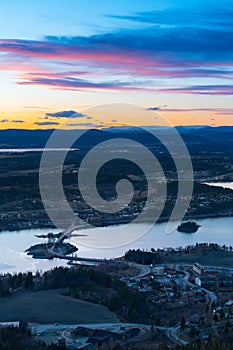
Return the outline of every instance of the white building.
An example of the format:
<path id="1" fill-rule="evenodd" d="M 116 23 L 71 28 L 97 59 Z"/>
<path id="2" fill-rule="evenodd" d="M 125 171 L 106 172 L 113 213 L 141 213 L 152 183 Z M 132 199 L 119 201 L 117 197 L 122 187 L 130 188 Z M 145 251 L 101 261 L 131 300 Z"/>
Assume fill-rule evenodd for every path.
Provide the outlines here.
<path id="1" fill-rule="evenodd" d="M 202 269 L 203 270 L 201 265 L 196 262 L 196 263 L 193 264 L 193 271 L 199 275 L 203 274 L 202 273 Z"/>

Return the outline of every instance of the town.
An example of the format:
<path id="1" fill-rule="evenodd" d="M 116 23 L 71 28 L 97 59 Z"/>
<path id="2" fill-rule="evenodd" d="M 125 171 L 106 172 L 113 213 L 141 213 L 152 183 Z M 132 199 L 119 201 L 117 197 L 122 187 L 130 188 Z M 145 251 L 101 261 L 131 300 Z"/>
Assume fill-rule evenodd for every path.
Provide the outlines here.
<path id="1" fill-rule="evenodd" d="M 199 244 L 180 250 L 171 249 L 144 251 L 137 250 L 128 251 L 124 257 L 112 260 L 104 260 L 92 266 L 75 265 L 69 269 L 59 268 L 47 273 L 34 275 L 27 273 L 13 276 L 6 274 L 1 277 L 0 294 L 4 300 L 0 314 L 0 320 L 4 326 L 24 327 L 29 330 L 32 338 L 36 341 L 63 346 L 67 349 L 114 349 L 118 346 L 132 346 L 136 349 L 141 349 L 142 344 L 146 344 L 147 348 L 156 348 L 164 344 L 170 347 L 179 345 L 185 346 L 198 340 L 207 343 L 220 340 L 227 344 L 231 344 L 233 337 L 233 267 L 204 266 L 196 261 L 188 264 L 184 262 L 174 263 L 168 262 L 175 256 L 192 256 L 193 252 L 197 257 L 202 251 L 207 255 L 215 252 L 216 261 L 219 254 L 226 253 L 226 261 L 228 256 L 233 256 L 232 247 L 221 247 L 215 244 Z M 101 316 L 102 312 L 98 311 L 98 323 L 89 322 L 93 317 L 82 319 L 82 315 L 74 316 L 75 306 L 69 311 L 68 303 L 62 319 L 57 324 L 52 300 L 50 304 L 51 311 L 41 314 L 38 324 L 33 323 L 29 312 L 27 316 L 20 315 L 18 302 L 24 308 L 29 299 L 33 305 L 31 313 L 36 309 L 37 296 L 44 292 L 52 293 L 55 303 L 58 294 L 67 295 L 71 300 L 77 298 L 85 303 L 94 303 L 108 308 L 115 316 L 111 316 L 108 312 Z M 17 323 L 10 321 L 13 316 L 15 320 L 18 315 Z M 130 305 L 130 299 L 135 301 Z M 122 306 L 127 302 L 127 308 Z M 75 319 L 81 322 L 75 323 Z M 64 323 L 64 320 L 72 322 Z"/>

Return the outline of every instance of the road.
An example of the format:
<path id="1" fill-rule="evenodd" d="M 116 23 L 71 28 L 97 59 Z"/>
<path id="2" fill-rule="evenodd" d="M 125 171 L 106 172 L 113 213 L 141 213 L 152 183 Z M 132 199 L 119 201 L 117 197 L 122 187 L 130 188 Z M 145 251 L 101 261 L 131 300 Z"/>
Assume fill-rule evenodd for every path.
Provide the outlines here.
<path id="1" fill-rule="evenodd" d="M 183 271 L 185 275 L 183 278 L 183 279 L 187 285 L 196 288 L 194 287 L 199 288 L 200 288 L 204 291 L 205 291 L 208 296 L 209 296 L 210 301 L 210 305 L 211 307 L 212 303 L 217 301 L 217 297 L 214 292 L 213 292 L 201 287 L 199 287 L 190 282 L 189 281 L 190 273 L 186 271 Z"/>
<path id="2" fill-rule="evenodd" d="M 137 269 L 140 271 L 137 276 L 131 277 L 132 280 L 139 279 L 149 274 L 150 272 L 151 274 L 151 265 L 143 265 L 135 263 L 129 262 L 128 261 L 128 265 Z"/>
<path id="3" fill-rule="evenodd" d="M 186 345 L 188 342 L 180 338 L 177 334 L 178 330 L 180 329 L 180 325 L 177 325 L 173 327 L 154 327 L 156 328 L 165 331 L 167 337 L 177 344 L 182 345 Z M 140 271 L 136 277 L 132 277 L 131 279 L 139 279 L 147 275 L 151 272 L 151 265 L 142 265 L 134 263 L 129 263 L 129 265 L 133 267 L 138 269 Z M 199 287 L 189 282 L 190 273 L 188 271 L 184 270 L 183 270 L 184 275 L 181 279 L 187 286 L 198 289 Z M 208 290 L 204 288 L 201 290 L 205 291 L 209 298 L 210 302 L 209 306 L 211 306 L 213 302 L 217 302 L 217 296 L 213 292 Z M 176 264 L 175 267 L 179 272 L 180 270 L 180 265 Z"/>
<path id="4" fill-rule="evenodd" d="M 63 332 L 70 331 L 78 327 L 83 327 L 87 328 L 94 329 L 108 330 L 114 332 L 119 332 L 121 329 L 121 327 L 129 328 L 130 327 L 137 327 L 143 330 L 147 331 L 151 329 L 151 325 L 140 324 L 132 323 L 104 323 L 100 324 L 98 323 L 96 324 L 69 324 L 65 325 L 57 324 L 29 324 L 32 334 L 39 334 L 50 331 L 59 331 Z M 159 327 L 159 328 L 164 329 L 163 327 Z"/>
<path id="5" fill-rule="evenodd" d="M 62 336 L 68 341 L 69 335 L 69 331 L 76 328 L 77 326 L 81 326 L 90 328 L 95 329 L 95 328 L 102 329 L 107 329 L 112 331 L 119 332 L 121 327 L 137 327 L 142 329 L 146 331 L 147 330 L 151 329 L 151 325 L 140 324 L 126 323 L 108 323 L 104 324 L 93 324 L 61 325 L 57 324 L 37 325 L 31 325 L 33 335 L 34 334 L 39 334 L 49 330 L 60 331 Z M 166 336 L 170 339 L 175 343 L 179 345 L 185 345 L 189 343 L 185 340 L 180 338 L 177 334 L 178 330 L 180 329 L 180 325 L 176 325 L 172 327 L 153 326 L 157 329 L 165 332 Z M 151 265 L 144 265 L 128 262 L 129 266 L 133 267 L 139 270 L 139 273 L 135 276 L 130 278 L 132 280 L 137 280 L 142 278 L 150 273 L 152 269 Z M 180 279 L 188 286 L 194 288 L 201 288 L 189 282 L 190 275 L 188 271 L 183 270 L 184 276 Z M 212 292 L 206 289 L 202 288 L 208 296 L 210 300 L 210 307 L 212 303 L 217 301 L 216 295 Z M 177 265 L 175 269 L 180 270 L 178 265 Z"/>
<path id="6" fill-rule="evenodd" d="M 122 327 L 126 328 L 130 328 L 135 327 L 139 328 L 143 331 L 151 331 L 151 325 L 140 324 L 134 323 L 106 323 L 104 324 L 75 324 L 70 325 L 48 324 L 42 324 L 44 325 L 36 324 L 30 324 L 32 334 L 42 334 L 45 332 L 56 331 L 60 331 L 62 336 L 66 339 L 67 343 L 71 341 L 71 337 L 69 336 L 69 332 L 77 327 L 84 327 L 92 329 L 97 329 L 108 330 L 114 332 L 120 332 Z M 179 338 L 177 334 L 176 334 L 180 326 L 168 327 L 154 326 L 154 328 L 159 330 L 164 331 L 167 337 L 177 344 L 182 345 L 186 345 L 188 342 Z"/>
<path id="7" fill-rule="evenodd" d="M 180 325 L 176 325 L 178 326 L 171 327 L 165 330 L 165 333 L 169 339 L 170 338 L 174 343 L 181 345 L 187 345 L 188 343 L 188 341 L 186 341 L 178 337 L 180 336 L 177 335 L 177 331 L 180 329 Z"/>

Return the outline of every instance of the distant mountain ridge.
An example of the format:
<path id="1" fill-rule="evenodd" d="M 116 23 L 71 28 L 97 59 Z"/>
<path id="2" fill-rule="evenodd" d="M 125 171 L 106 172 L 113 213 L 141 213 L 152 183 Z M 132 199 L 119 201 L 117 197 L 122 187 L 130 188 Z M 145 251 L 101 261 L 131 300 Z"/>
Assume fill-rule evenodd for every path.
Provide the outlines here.
<path id="1" fill-rule="evenodd" d="M 204 126 L 177 126 L 176 128 L 188 147 L 190 145 L 196 147 L 207 145 L 216 148 L 232 147 L 233 141 L 233 126 L 222 126 L 218 127 Z M 112 128 L 100 129 L 95 129 L 87 131 L 88 136 L 85 141 L 85 136 L 80 137 L 79 144 L 75 143 L 73 147 L 89 147 L 110 138 L 115 137 L 131 138 L 144 143 L 147 144 L 157 143 L 150 134 L 150 129 L 153 128 L 158 133 L 166 134 L 170 137 L 172 137 L 172 128 L 166 127 L 145 127 L 146 132 L 143 127 L 139 128 L 133 127 L 110 127 Z M 54 129 L 39 130 L 15 129 L 7 129 L 3 130 L 0 130 L 0 149 L 15 149 L 20 148 L 24 149 L 31 148 L 44 148 Z M 85 130 L 60 130 L 61 137 L 70 137 L 73 132 L 77 139 Z"/>

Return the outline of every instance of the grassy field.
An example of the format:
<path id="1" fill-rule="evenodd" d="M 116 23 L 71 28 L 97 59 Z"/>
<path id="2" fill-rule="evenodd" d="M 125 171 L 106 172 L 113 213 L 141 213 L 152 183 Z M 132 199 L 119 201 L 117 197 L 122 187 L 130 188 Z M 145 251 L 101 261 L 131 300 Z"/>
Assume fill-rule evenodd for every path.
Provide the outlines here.
<path id="1" fill-rule="evenodd" d="M 182 254 L 170 255 L 165 258 L 166 262 L 171 263 L 177 263 L 181 262 L 193 264 L 193 263 L 197 262 L 205 266 L 216 266 L 229 268 L 233 268 L 233 252 L 225 251 L 223 252 L 220 251 L 216 252 L 198 252 L 186 254 Z"/>
<path id="2" fill-rule="evenodd" d="M 6 298 L 0 299 L 0 322 L 5 321 L 24 321 L 36 323 L 54 323 L 58 322 L 62 324 L 103 323 L 116 322 L 116 316 L 112 313 L 104 306 L 78 300 L 61 294 L 67 291 L 63 289 L 56 289 L 58 290 L 53 290 L 33 292 L 18 292 L 11 296 Z"/>

